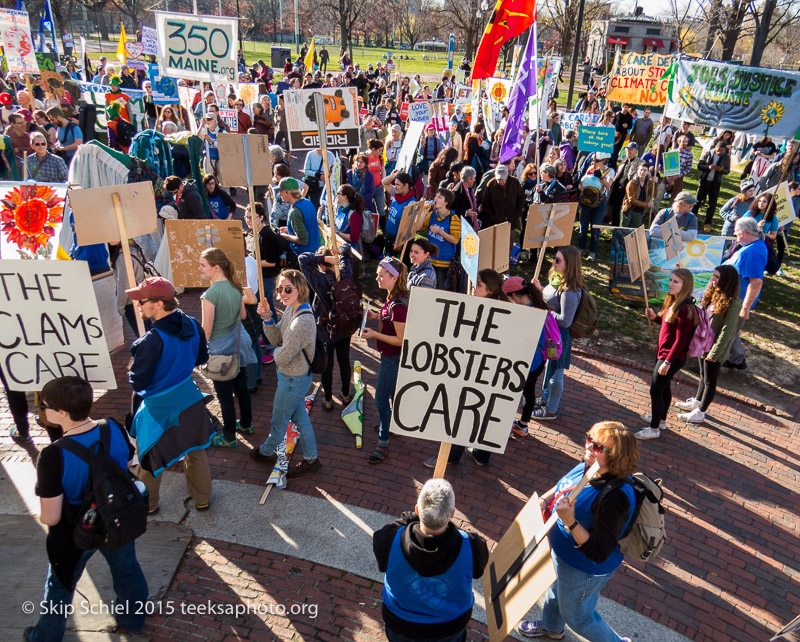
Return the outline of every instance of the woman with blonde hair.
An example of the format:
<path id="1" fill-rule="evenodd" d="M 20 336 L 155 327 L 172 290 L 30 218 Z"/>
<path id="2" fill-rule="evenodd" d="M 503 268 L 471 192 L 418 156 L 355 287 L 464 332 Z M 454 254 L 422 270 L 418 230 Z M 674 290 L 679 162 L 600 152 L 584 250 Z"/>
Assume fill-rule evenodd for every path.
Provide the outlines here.
<path id="1" fill-rule="evenodd" d="M 208 340 L 209 355 L 238 355 L 239 372 L 233 379 L 226 381 L 212 381 L 219 402 L 222 415 L 223 431 L 212 438 L 211 446 L 232 448 L 237 446 L 236 431 L 249 435 L 253 433 L 251 403 L 247 377 L 247 366 L 256 361 L 251 342 L 242 323 L 246 315 L 243 289 L 238 279 L 233 262 L 218 248 L 208 248 L 200 254 L 199 271 L 202 277 L 211 281 L 211 285 L 201 296 L 202 327 Z M 234 403 L 234 394 L 239 404 L 240 420 L 237 421 Z"/>
<path id="2" fill-rule="evenodd" d="M 601 591 L 624 560 L 618 542 L 632 520 L 636 502 L 632 479 L 639 462 L 638 444 L 632 433 L 619 422 L 604 421 L 594 425 L 586 436 L 583 459 L 541 498 L 542 508 L 548 512 L 555 510 L 559 519 L 548 535 L 557 580 L 548 590 L 542 610 L 542 620 L 522 621 L 516 630 L 525 637 L 559 639 L 564 638 L 566 625 L 578 635 L 594 642 L 630 642 L 629 638 L 620 638 L 595 609 Z M 569 493 L 594 463 L 599 463 L 599 469 L 573 501 L 569 501 Z"/>
<path id="3" fill-rule="evenodd" d="M 269 307 L 260 302 L 257 311 L 263 320 L 263 331 L 270 343 L 276 347 L 273 353 L 277 371 L 278 384 L 275 395 L 269 435 L 260 447 L 251 449 L 250 457 L 271 467 L 277 462 L 276 450 L 285 436 L 289 421 L 293 422 L 299 431 L 299 439 L 304 459 L 286 472 L 289 478 L 318 470 L 321 466 L 318 456 L 315 435 L 305 404 L 305 397 L 311 384 L 312 376 L 310 369 L 316 351 L 316 322 L 309 303 L 310 289 L 308 282 L 299 270 L 287 269 L 279 274 L 276 292 L 285 307 L 280 321 L 276 324 Z"/>
<path id="4" fill-rule="evenodd" d="M 647 318 L 661 325 L 658 341 L 657 358 L 650 387 L 651 413 L 642 415 L 643 420 L 649 422 L 648 426 L 635 433 L 637 439 L 651 439 L 660 437 L 660 430 L 666 427 L 667 413 L 672 401 L 671 381 L 674 376 L 683 366 L 688 355 L 688 350 L 694 331 L 699 319 L 692 295 L 694 284 L 693 274 L 687 269 L 679 268 L 672 272 L 661 312 L 657 314 L 648 306 L 645 311 Z"/>
<path id="5" fill-rule="evenodd" d="M 398 374 L 401 349 L 408 310 L 408 291 L 406 266 L 399 259 L 388 257 L 379 262 L 376 278 L 379 288 L 387 291 L 388 296 L 379 313 L 369 310 L 368 319 L 379 320 L 378 331 L 366 327 L 361 335 L 368 340 L 375 339 L 380 357 L 380 364 L 374 399 L 380 418 L 378 429 L 378 444 L 368 459 L 369 464 L 383 463 L 388 455 L 389 433 L 391 418 L 391 405 Z"/>

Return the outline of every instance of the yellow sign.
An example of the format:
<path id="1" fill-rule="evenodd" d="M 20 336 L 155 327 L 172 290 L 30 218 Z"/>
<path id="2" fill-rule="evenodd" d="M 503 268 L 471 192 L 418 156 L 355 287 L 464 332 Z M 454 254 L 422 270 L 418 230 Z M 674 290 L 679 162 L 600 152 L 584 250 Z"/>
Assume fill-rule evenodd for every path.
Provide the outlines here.
<path id="1" fill-rule="evenodd" d="M 659 81 L 672 61 L 673 56 L 654 53 L 639 53 L 631 52 L 617 56 L 608 81 L 607 100 L 646 106 L 658 106 L 663 105 L 667 102 L 669 79 L 665 78 Z M 655 85 L 657 90 L 651 91 Z"/>

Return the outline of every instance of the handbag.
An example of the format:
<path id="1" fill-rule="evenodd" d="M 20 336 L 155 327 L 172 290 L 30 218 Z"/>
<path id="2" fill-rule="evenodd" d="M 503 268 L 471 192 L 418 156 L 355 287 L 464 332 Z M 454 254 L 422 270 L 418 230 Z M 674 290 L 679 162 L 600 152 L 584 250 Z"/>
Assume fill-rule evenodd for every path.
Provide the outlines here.
<path id="1" fill-rule="evenodd" d="M 241 341 L 241 327 L 239 327 L 239 331 L 237 343 L 237 349 L 235 353 L 231 355 L 209 355 L 208 361 L 201 366 L 201 372 L 206 376 L 213 381 L 229 381 L 237 377 L 239 373 L 239 352 Z"/>

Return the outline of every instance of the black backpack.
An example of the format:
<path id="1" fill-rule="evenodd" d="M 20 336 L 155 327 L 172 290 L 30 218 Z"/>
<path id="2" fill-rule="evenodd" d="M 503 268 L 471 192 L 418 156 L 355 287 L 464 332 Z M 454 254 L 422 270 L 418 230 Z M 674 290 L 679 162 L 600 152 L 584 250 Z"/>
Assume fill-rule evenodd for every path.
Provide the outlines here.
<path id="1" fill-rule="evenodd" d="M 324 372 L 327 360 L 327 345 L 321 336 L 320 332 L 317 330 L 315 342 L 315 351 L 313 359 L 309 359 L 308 355 L 304 349 L 301 350 L 309 366 L 309 371 L 313 374 L 321 375 Z M 302 311 L 299 316 L 307 314 L 314 317 L 313 312 L 307 311 Z"/>
<path id="2" fill-rule="evenodd" d="M 84 550 L 98 549 L 112 551 L 136 539 L 146 531 L 148 507 L 143 496 L 134 483 L 134 478 L 128 470 L 123 468 L 109 455 L 111 440 L 110 426 L 106 420 L 99 420 L 100 440 L 88 448 L 71 439 L 61 439 L 55 442 L 57 446 L 74 454 L 88 464 L 89 474 L 86 490 L 73 531 L 74 542 L 77 547 Z"/>
<path id="3" fill-rule="evenodd" d="M 363 313 L 360 296 L 356 287 L 351 279 L 342 279 L 333 283 L 330 288 L 330 292 L 332 304 L 327 316 L 327 327 L 330 333 L 344 338 L 352 335 L 360 328 Z"/>
<path id="4" fill-rule="evenodd" d="M 124 120 L 121 119 L 117 121 L 116 134 L 116 141 L 121 146 L 127 147 L 131 145 L 133 139 L 136 135 L 138 131 L 136 126 Z"/>

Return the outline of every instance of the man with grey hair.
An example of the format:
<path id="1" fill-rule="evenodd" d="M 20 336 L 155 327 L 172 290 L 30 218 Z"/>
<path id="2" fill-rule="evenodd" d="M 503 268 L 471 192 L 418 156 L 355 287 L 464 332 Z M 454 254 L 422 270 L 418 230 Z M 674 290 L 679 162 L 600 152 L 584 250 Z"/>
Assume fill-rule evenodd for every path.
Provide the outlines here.
<path id="1" fill-rule="evenodd" d="M 764 235 L 759 228 L 755 218 L 748 216 L 736 220 L 734 235 L 740 248 L 723 264 L 734 266 L 740 277 L 740 295 L 742 302 L 737 328 L 728 360 L 723 363 L 724 367 L 742 370 L 746 368 L 745 355 L 740 336 L 740 332 L 743 326 L 748 319 L 760 296 L 764 280 L 764 274 L 768 258 L 768 249 L 764 239 Z"/>
<path id="2" fill-rule="evenodd" d="M 539 174 L 539 180 L 535 188 L 534 201 L 538 203 L 559 203 L 566 189 L 556 178 L 557 171 L 554 165 L 547 163 L 542 163 Z M 527 220 L 527 208 L 523 215 L 523 219 Z M 522 229 L 524 233 L 525 225 L 523 224 Z"/>
<path id="3" fill-rule="evenodd" d="M 414 511 L 404 512 L 399 519 L 375 532 L 373 536 L 373 549 L 380 571 L 385 573 L 382 614 L 388 640 L 394 642 L 416 639 L 433 639 L 449 642 L 466 640 L 466 627 L 471 618 L 473 606 L 472 579 L 481 578 L 488 559 L 488 548 L 482 536 L 459 529 L 451 520 L 455 512 L 455 497 L 451 484 L 443 479 L 431 479 L 422 486 Z"/>
<path id="4" fill-rule="evenodd" d="M 30 144 L 34 150 L 34 154 L 28 157 L 27 163 L 28 173 L 26 178 L 34 180 L 38 182 L 57 183 L 63 183 L 67 181 L 68 173 L 68 169 L 66 164 L 62 158 L 48 151 L 47 146 L 47 141 L 45 135 L 38 131 L 31 133 L 29 138 Z"/>
<path id="5" fill-rule="evenodd" d="M 461 180 L 453 186 L 452 190 L 454 197 L 451 208 L 456 214 L 466 217 L 472 221 L 472 225 L 475 226 L 475 219 L 477 218 L 478 210 L 477 200 L 474 193 L 474 189 L 477 176 L 476 170 L 470 166 L 466 166 L 461 169 L 459 176 Z"/>

